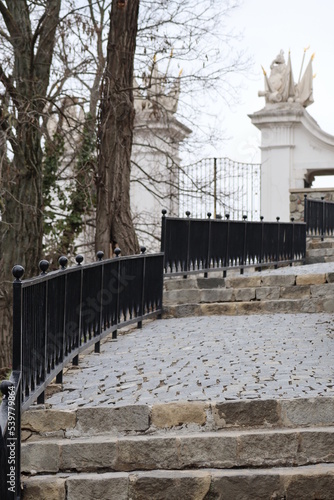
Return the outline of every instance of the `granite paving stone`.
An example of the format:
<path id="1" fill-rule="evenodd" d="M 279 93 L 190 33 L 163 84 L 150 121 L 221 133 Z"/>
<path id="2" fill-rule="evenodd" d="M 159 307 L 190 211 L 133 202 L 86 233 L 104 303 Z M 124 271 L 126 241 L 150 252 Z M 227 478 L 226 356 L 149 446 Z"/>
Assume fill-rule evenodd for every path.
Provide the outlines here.
<path id="1" fill-rule="evenodd" d="M 314 313 L 278 314 L 242 316 L 218 316 L 175 318 L 146 322 L 141 330 L 133 330 L 119 335 L 116 342 L 107 341 L 101 344 L 101 354 L 91 353 L 80 357 L 79 366 L 64 372 L 64 390 L 48 398 L 46 403 L 57 409 L 67 409 L 79 406 L 149 404 L 187 400 L 193 401 L 268 398 L 299 398 L 334 395 L 334 315 L 330 313 Z M 334 263 L 284 268 L 273 271 L 263 271 L 261 275 L 272 274 L 310 274 L 334 272 Z"/>

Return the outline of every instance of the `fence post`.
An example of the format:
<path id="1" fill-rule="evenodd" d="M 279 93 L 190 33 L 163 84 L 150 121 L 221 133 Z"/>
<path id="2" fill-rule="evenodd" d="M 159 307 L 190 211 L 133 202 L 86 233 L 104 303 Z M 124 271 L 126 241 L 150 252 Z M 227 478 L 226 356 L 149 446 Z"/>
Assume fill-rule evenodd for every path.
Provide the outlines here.
<path id="1" fill-rule="evenodd" d="M 121 253 L 121 248 L 117 247 L 114 252 L 118 260 L 117 271 L 117 295 L 116 316 L 116 331 L 115 329 L 112 335 L 112 339 L 115 340 L 117 339 L 117 334 L 118 326 L 120 323 L 120 313 L 119 309 L 120 305 L 120 285 L 121 265 L 121 261 L 119 257 Z"/>
<path id="2" fill-rule="evenodd" d="M 62 349 L 62 363 L 64 360 L 66 341 L 66 313 L 67 291 L 67 274 L 64 277 L 64 301 L 63 322 L 63 326 Z M 68 260 L 65 256 L 61 256 L 58 260 L 58 262 L 61 267 L 61 271 L 65 271 L 67 266 Z M 63 369 L 58 374 L 56 378 L 56 383 L 62 383 L 63 379 Z M 72 360 L 72 366 L 78 366 L 79 362 L 79 357 L 77 354 Z"/>
<path id="3" fill-rule="evenodd" d="M 144 310 L 145 290 L 145 286 L 146 266 L 146 257 L 145 253 L 146 251 L 146 247 L 142 246 L 140 249 L 141 253 L 143 255 L 143 259 L 142 280 L 142 284 L 141 297 L 139 314 L 141 319 L 137 322 L 137 326 L 140 330 L 142 327 L 142 318 L 144 314 Z"/>
<path id="4" fill-rule="evenodd" d="M 213 180 L 214 186 L 214 218 L 216 218 L 217 212 L 217 160 L 218 159 L 214 158 L 214 176 Z"/>
<path id="5" fill-rule="evenodd" d="M 12 272 L 13 276 L 16 278 L 13 284 L 13 350 L 12 367 L 13 371 L 22 371 L 22 283 L 21 279 L 24 273 L 24 267 L 17 265 L 13 267 Z"/>
<path id="6" fill-rule="evenodd" d="M 104 264 L 101 264 L 101 286 L 100 290 L 101 296 L 100 304 L 99 319 L 99 324 L 98 329 L 100 337 L 101 335 L 102 329 L 102 325 L 103 303 L 103 292 L 104 270 Z M 96 254 L 96 256 L 99 262 L 102 262 L 104 256 L 104 252 L 99 250 Z M 80 325 L 81 323 L 81 312 L 82 298 L 83 276 L 83 270 L 82 273 L 81 288 L 80 309 Z M 96 353 L 100 353 L 100 339 L 99 341 L 95 343 L 94 352 Z"/>
<path id="7" fill-rule="evenodd" d="M 324 197 L 321 197 L 322 205 L 322 219 L 321 236 L 321 241 L 323 241 L 324 240 L 325 228 L 327 224 L 325 222 L 326 213 L 325 208 L 326 208 L 325 205 Z"/>
<path id="8" fill-rule="evenodd" d="M 209 213 L 208 211 L 207 216 L 209 220 L 208 237 L 208 250 L 207 257 L 206 268 L 208 269 L 210 268 L 211 254 L 211 215 L 212 215 L 210 211 Z M 207 278 L 208 276 L 208 272 L 205 272 L 204 274 L 204 278 Z"/>
<path id="9" fill-rule="evenodd" d="M 167 210 L 165 209 L 162 210 L 161 230 L 161 252 L 165 253 L 164 254 L 163 261 L 163 268 L 167 273 L 165 257 L 166 251 L 166 218 Z"/>
<path id="10" fill-rule="evenodd" d="M 277 250 L 276 259 L 276 263 L 274 267 L 276 270 L 278 267 L 279 258 L 280 252 L 280 225 L 279 220 L 280 222 L 280 217 L 276 217 L 277 225 Z"/>
<path id="11" fill-rule="evenodd" d="M 48 343 L 47 340 L 48 336 L 47 323 L 47 318 L 48 296 L 48 282 L 45 282 L 45 288 L 44 292 L 45 296 L 45 321 L 44 325 L 45 331 L 44 346 L 44 362 L 42 378 L 45 380 L 45 375 L 47 371 L 47 347 Z M 39 268 L 41 271 L 40 275 L 46 275 L 47 271 L 49 267 L 49 262 L 46 260 L 41 260 L 39 263 Z M 44 404 L 45 400 L 45 390 L 37 397 L 37 404 Z"/>
<path id="12" fill-rule="evenodd" d="M 188 221 L 187 241 L 187 253 L 185 267 L 187 268 L 184 270 L 189 271 L 190 269 L 189 257 L 190 253 L 190 235 L 191 227 L 190 229 L 191 224 L 190 215 L 191 215 L 190 211 L 186 211 L 186 215 L 189 220 Z M 184 280 L 185 279 L 187 278 L 187 274 L 183 275 Z"/>
<path id="13" fill-rule="evenodd" d="M 230 214 L 225 214 L 225 217 L 227 221 L 227 232 L 226 251 L 226 259 L 225 261 L 226 267 L 230 267 L 228 266 L 229 256 L 229 245 L 230 227 Z M 226 268 L 223 272 L 223 277 L 225 278 L 227 273 Z"/>
<path id="14" fill-rule="evenodd" d="M 21 279 L 24 273 L 24 267 L 17 265 L 12 268 L 12 275 L 16 278 L 13 284 L 13 352 L 12 365 L 13 373 L 18 372 L 17 386 L 14 411 L 15 421 L 15 428 L 14 432 L 15 436 L 9 436 L 15 444 L 15 492 L 12 498 L 21 498 L 20 489 L 21 463 L 21 416 L 22 394 L 22 283 Z M 7 460 L 7 474 L 9 474 L 9 464 Z"/>
<path id="15" fill-rule="evenodd" d="M 307 194 L 304 194 L 304 222 L 306 223 L 307 233 L 308 231 L 308 203 Z"/>
<path id="16" fill-rule="evenodd" d="M 294 217 L 291 217 L 292 229 L 292 240 L 291 249 L 291 253 L 290 260 L 291 258 L 290 267 L 292 267 L 294 258 L 294 254 L 295 238 L 295 232 Z"/>
<path id="17" fill-rule="evenodd" d="M 246 253 L 247 235 L 247 215 L 243 215 L 242 217 L 244 222 L 244 243 L 243 248 L 242 265 L 244 266 L 246 261 Z M 244 275 L 244 267 L 242 267 L 240 269 L 240 274 Z"/>
<path id="18" fill-rule="evenodd" d="M 260 216 L 261 228 L 261 241 L 260 254 L 258 270 L 260 273 L 262 270 L 262 265 L 264 261 L 264 222 L 264 216 Z"/>
<path id="19" fill-rule="evenodd" d="M 47 371 L 47 356 L 48 334 L 48 313 L 47 315 L 48 307 L 48 283 L 46 280 L 45 285 L 45 322 L 44 326 L 45 330 L 44 349 L 44 381 Z M 49 267 L 49 262 L 46 260 L 41 260 L 39 263 L 39 268 L 41 272 L 40 274 L 42 275 L 46 275 Z M 44 391 L 43 394 L 43 401 L 42 401 L 44 404 Z M 39 398 L 41 397 L 40 395 Z"/>
<path id="20" fill-rule="evenodd" d="M 81 266 L 80 271 L 80 289 L 79 310 L 79 317 L 78 326 L 77 337 L 75 340 L 75 345 L 79 350 L 81 338 L 82 318 L 82 305 L 83 285 L 83 269 L 81 265 L 84 259 L 84 257 L 80 254 L 79 254 L 75 257 L 76 263 L 77 261 L 77 266 Z"/>

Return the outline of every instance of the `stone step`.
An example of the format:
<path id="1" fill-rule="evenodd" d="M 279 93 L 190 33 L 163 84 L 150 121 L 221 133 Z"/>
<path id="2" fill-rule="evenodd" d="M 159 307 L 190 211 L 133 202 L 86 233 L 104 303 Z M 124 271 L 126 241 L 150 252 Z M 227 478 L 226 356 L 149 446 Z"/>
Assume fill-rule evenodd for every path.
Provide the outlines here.
<path id="1" fill-rule="evenodd" d="M 316 238 L 315 238 L 308 241 L 306 246 L 307 250 L 328 249 L 333 249 L 334 247 L 334 238 L 326 238 L 322 241 L 320 237 Z"/>
<path id="2" fill-rule="evenodd" d="M 332 248 L 327 248 L 311 249 L 307 250 L 306 255 L 306 257 L 320 257 L 333 256 L 334 254 L 334 247 L 330 247 Z"/>
<path id="3" fill-rule="evenodd" d="M 334 246 L 329 246 L 328 242 L 323 242 L 324 246 L 322 247 L 310 248 L 306 251 L 306 258 L 305 263 L 307 264 L 322 263 L 334 262 Z"/>
<path id="4" fill-rule="evenodd" d="M 203 278 L 196 278 L 192 277 L 187 279 L 183 279 L 175 278 L 165 281 L 164 286 L 164 298 L 181 292 L 196 293 L 193 291 L 220 290 L 233 290 L 243 288 L 262 288 L 279 287 L 283 289 L 298 286 L 324 285 L 334 283 L 334 272 L 311 274 L 275 274 L 274 272 L 270 274 L 255 273 L 254 275 L 246 275 L 222 278 L 213 277 Z M 200 298 L 200 295 L 195 296 Z"/>
<path id="5" fill-rule="evenodd" d="M 306 257 L 305 264 L 321 264 L 325 263 L 334 262 L 334 254 L 332 255 L 328 255 L 324 257 L 314 256 L 316 257 Z"/>
<path id="6" fill-rule="evenodd" d="M 279 286 L 279 281 L 277 286 L 264 286 L 236 288 L 217 288 L 200 290 L 198 289 L 176 290 L 164 293 L 164 305 L 199 303 L 224 302 L 242 302 L 268 300 L 291 299 L 313 299 L 334 297 L 334 283 L 327 283 L 322 285 L 308 284 L 293 286 Z"/>
<path id="7" fill-rule="evenodd" d="M 166 281 L 163 301 L 164 305 L 165 316 L 179 317 L 193 315 L 225 314 L 230 315 L 271 313 L 280 312 L 287 313 L 310 312 L 334 312 L 334 272 L 319 274 L 277 274 L 263 275 L 259 274 L 226 278 L 192 278 L 188 281 L 178 279 Z"/>
<path id="8" fill-rule="evenodd" d="M 313 239 L 307 242 L 306 258 L 305 263 L 306 264 L 325 263 L 334 262 L 334 239 L 326 239 L 323 241 L 319 238 Z"/>
<path id="9" fill-rule="evenodd" d="M 312 299 L 291 299 L 287 300 L 283 299 L 275 300 L 247 301 L 236 302 L 196 303 L 173 305 L 164 305 L 163 318 L 178 318 L 194 316 L 225 315 L 236 316 L 240 315 L 284 313 L 284 314 L 307 313 L 319 313 L 323 312 L 330 313 L 334 313 L 334 301 L 332 296 L 324 298 Z"/>
<path id="10" fill-rule="evenodd" d="M 32 474 L 36 471 L 40 474 L 50 473 L 71 472 L 111 471 L 122 472 L 127 471 L 161 469 L 168 470 L 213 468 L 222 469 L 241 467 L 245 468 L 260 467 L 282 467 L 334 462 L 334 427 L 329 427 L 313 428 L 240 430 L 229 430 L 201 433 L 201 432 L 185 434 L 170 433 L 166 435 L 114 437 L 104 435 L 82 438 L 39 441 L 23 443 L 21 453 L 21 473 Z"/>
<path id="11" fill-rule="evenodd" d="M 151 435 L 172 432 L 187 433 L 191 430 L 195 432 L 211 432 L 226 429 L 262 429 L 307 427 L 323 427 L 334 426 L 334 398 L 328 397 L 320 398 L 307 398 L 285 399 L 217 401 L 213 402 L 179 402 L 151 405 L 133 405 L 117 407 L 91 407 L 72 410 L 35 409 L 24 412 L 22 416 L 22 430 L 23 440 L 30 441 L 65 438 L 77 438 L 90 437 L 101 434 L 115 437 L 133 435 Z"/>
<path id="12" fill-rule="evenodd" d="M 88 499 L 111 500 L 163 500 L 167 499 L 182 500 L 292 500 L 333 500 L 334 482 L 334 464 L 320 464 L 289 468 L 218 470 L 214 469 L 201 471 L 193 470 L 185 470 L 181 471 L 169 470 L 136 471 L 129 473 L 101 473 L 79 474 L 71 473 L 23 478 L 23 500 L 84 500 Z"/>

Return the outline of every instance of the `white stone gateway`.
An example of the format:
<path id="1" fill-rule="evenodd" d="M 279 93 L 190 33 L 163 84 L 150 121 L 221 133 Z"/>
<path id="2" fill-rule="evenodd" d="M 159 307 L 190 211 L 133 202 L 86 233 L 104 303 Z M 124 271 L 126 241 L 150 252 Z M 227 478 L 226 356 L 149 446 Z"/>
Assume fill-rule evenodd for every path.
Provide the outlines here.
<path id="1" fill-rule="evenodd" d="M 292 70 L 290 52 L 286 63 L 282 49 L 270 66 L 271 70 L 269 78 L 264 70 L 265 90 L 259 92 L 259 96 L 265 97 L 265 107 L 259 111 L 249 115 L 253 123 L 261 132 L 261 210 L 265 220 L 274 221 L 278 215 L 282 221 L 289 221 L 290 217 L 289 204 L 289 193 L 291 189 L 302 189 L 311 185 L 315 175 L 334 175 L 334 136 L 325 133 L 310 115 L 305 108 L 314 102 L 313 97 L 313 83 L 312 56 L 302 77 L 302 67 L 300 71 L 298 83 L 295 83 Z M 305 58 L 305 48 L 303 62 Z"/>

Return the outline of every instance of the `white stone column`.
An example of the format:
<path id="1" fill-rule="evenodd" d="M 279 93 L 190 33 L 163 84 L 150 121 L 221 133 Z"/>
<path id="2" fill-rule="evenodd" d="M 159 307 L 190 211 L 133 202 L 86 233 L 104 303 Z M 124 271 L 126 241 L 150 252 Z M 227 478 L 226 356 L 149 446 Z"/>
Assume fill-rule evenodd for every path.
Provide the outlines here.
<path id="1" fill-rule="evenodd" d="M 303 107 L 299 104 L 282 103 L 284 104 L 269 104 L 263 109 L 251 115 L 249 115 L 254 125 L 261 130 L 261 213 L 267 221 L 275 221 L 276 217 L 280 217 L 281 221 L 285 222 L 290 220 L 289 201 L 289 190 L 293 187 L 300 188 L 304 187 L 304 171 L 296 172 L 294 168 L 295 154 L 295 133 L 300 124 L 301 118 L 304 112 Z"/>

